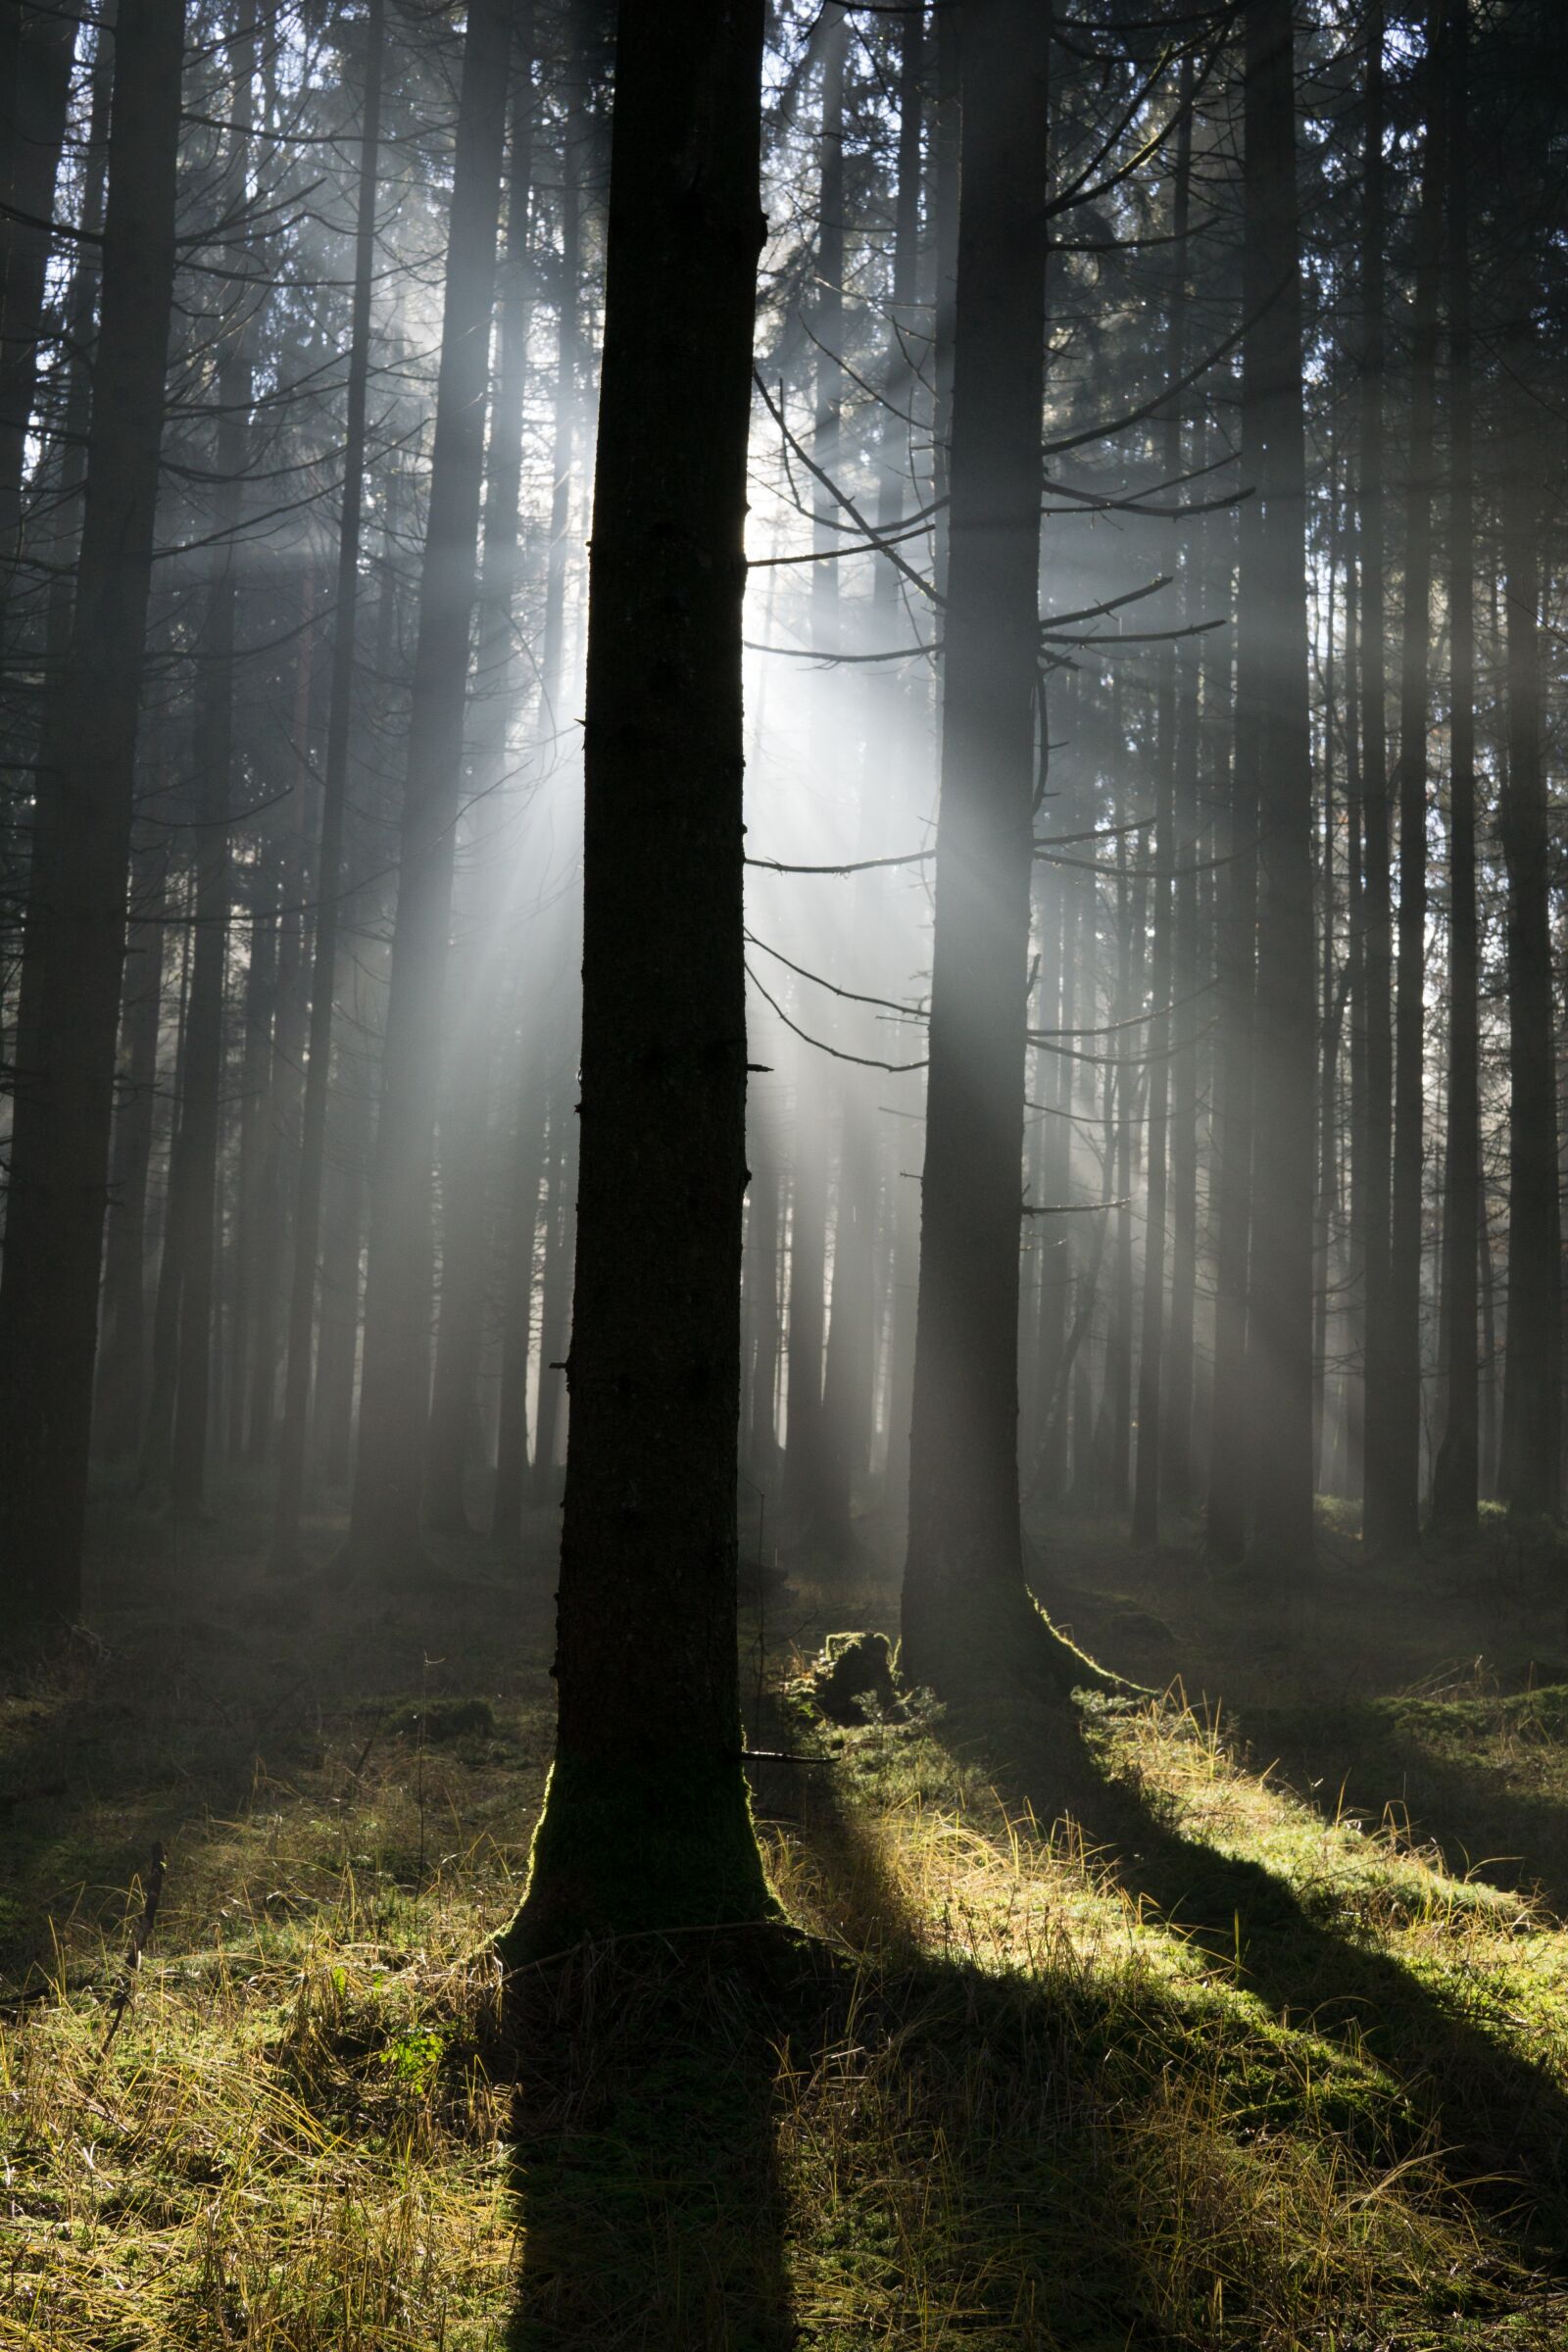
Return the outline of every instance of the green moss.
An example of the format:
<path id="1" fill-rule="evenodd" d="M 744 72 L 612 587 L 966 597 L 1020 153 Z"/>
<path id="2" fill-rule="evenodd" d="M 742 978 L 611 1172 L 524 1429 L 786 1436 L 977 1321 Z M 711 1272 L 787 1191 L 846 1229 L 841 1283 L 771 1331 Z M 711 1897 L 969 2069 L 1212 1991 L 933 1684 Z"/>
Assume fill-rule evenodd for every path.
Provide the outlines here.
<path id="1" fill-rule="evenodd" d="M 654 1756 L 588 1757 L 557 1752 L 531 1849 L 527 1889 L 518 1911 L 497 1941 L 509 1968 L 543 1960 L 590 1939 L 756 1923 L 779 1916 L 762 1869 L 740 1760 L 680 1751 Z"/>

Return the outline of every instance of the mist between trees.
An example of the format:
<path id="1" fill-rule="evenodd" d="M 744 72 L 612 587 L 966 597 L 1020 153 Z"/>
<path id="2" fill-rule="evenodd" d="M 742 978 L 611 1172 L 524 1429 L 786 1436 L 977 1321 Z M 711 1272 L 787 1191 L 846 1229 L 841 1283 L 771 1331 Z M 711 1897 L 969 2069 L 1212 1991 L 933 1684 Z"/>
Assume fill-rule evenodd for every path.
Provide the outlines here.
<path id="1" fill-rule="evenodd" d="M 1532 1521 L 1561 1504 L 1560 931 L 1563 49 L 1552 8 L 1514 0 L 1048 13 L 1023 1 L 620 12 L 583 0 L 124 5 L 83 19 L 12 0 L 0 11 L 5 1237 L 0 1301 L 0 1562 L 18 1615 L 78 1616 L 89 1480 L 193 1514 L 220 1464 L 274 1474 L 273 1572 L 407 1589 L 426 1573 L 425 1531 L 479 1533 L 509 1558 L 529 1510 L 566 1496 L 561 1695 L 656 1571 L 703 1696 L 690 1739 L 734 1796 L 733 1573 L 740 1540 L 839 1563 L 906 1521 L 906 1661 L 937 1686 L 1028 1654 L 1049 1683 L 1074 1678 L 1027 1596 L 1023 1513 L 1080 1509 L 1289 1580 L 1311 1572 L 1315 1494 L 1362 1505 L 1367 1543 L 1391 1555 L 1498 1500 Z M 616 1668 L 621 1744 L 656 1737 Z"/>

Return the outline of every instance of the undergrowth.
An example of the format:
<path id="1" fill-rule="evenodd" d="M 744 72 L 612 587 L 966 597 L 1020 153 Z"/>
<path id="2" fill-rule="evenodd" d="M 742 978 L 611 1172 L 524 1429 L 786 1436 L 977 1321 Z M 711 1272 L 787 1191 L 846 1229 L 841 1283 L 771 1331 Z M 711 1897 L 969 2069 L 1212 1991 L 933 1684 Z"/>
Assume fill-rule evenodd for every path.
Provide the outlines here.
<path id="1" fill-rule="evenodd" d="M 1395 1785 L 1373 1808 L 1351 1791 L 1393 1741 L 1487 1776 L 1497 1807 L 1562 1801 L 1568 1691 L 1441 1684 L 1318 1722 L 1298 1719 L 1288 1773 L 1254 1724 L 1185 1699 L 1081 1704 L 1075 1721 L 956 1722 L 922 1693 L 835 1727 L 780 1699 L 755 1742 L 815 1759 L 759 1766 L 756 1793 L 770 1880 L 793 1926 L 584 1952 L 530 1986 L 520 2049 L 504 2043 L 498 1969 L 485 1940 L 514 1909 L 550 1748 L 547 1521 L 531 1557 L 504 1577 L 450 1546 L 447 1585 L 425 1603 L 275 1594 L 259 1572 L 248 1519 L 230 1509 L 172 1592 L 138 1552 L 133 1582 L 101 1593 L 96 1638 L 65 1643 L 0 1701 L 0 2343 L 44 2352 L 243 2346 L 270 2352 L 478 2352 L 478 2347 L 997 2347 L 999 2352 L 1474 2352 L 1561 2345 L 1568 2333 L 1568 1936 L 1522 1866 L 1483 1871 L 1444 1858 Z M 159 1840 L 168 1875 L 140 1969 L 123 1972 Z M 770 1686 L 800 1677 L 799 1622 L 770 1640 Z"/>

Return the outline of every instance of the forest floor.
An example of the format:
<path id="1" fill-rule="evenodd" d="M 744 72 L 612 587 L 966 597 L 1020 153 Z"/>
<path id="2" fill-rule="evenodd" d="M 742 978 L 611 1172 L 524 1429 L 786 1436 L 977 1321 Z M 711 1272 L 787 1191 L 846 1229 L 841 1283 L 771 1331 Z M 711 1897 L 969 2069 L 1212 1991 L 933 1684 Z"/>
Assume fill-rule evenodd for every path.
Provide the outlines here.
<path id="1" fill-rule="evenodd" d="M 893 1584 L 873 1521 L 853 1571 L 797 1563 L 752 1586 L 743 1654 L 752 1743 L 813 1759 L 755 1765 L 757 1810 L 776 1892 L 808 1942 L 778 1932 L 576 1960 L 536 2005 L 519 2082 L 500 2043 L 497 1974 L 483 1943 L 517 1901 L 551 1745 L 550 1623 L 557 1514 L 538 1513 L 523 1559 L 501 1566 L 476 1543 L 439 1545 L 440 1583 L 427 1598 L 270 1584 L 260 1494 L 237 1486 L 200 1529 L 101 1501 L 88 1625 L 0 1688 L 0 2344 L 50 2352 L 247 2346 L 283 2352 L 459 2352 L 564 2347 L 997 2347 L 999 2352 L 1502 2352 L 1568 2340 L 1568 1577 L 1494 1525 L 1474 1549 L 1380 1570 L 1328 1513 L 1322 1572 L 1306 1589 L 1211 1574 L 1191 1544 L 1143 1558 L 1087 1522 L 1041 1530 L 1040 1595 L 1084 1646 L 1161 1695 L 1053 1718 L 1005 1708 L 960 1723 L 918 1694 L 856 1727 L 824 1725 L 785 1686 L 832 1628 L 897 1624 Z M 163 1848 L 166 1873 L 139 1972 L 122 1965 Z"/>

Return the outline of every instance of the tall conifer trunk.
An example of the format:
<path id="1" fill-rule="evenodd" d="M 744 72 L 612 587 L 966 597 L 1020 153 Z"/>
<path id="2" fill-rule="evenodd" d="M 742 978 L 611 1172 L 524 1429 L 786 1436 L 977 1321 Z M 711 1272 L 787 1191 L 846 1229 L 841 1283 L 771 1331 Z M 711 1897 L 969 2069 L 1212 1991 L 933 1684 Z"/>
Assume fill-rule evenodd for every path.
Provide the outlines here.
<path id="1" fill-rule="evenodd" d="M 739 1296 L 745 1159 L 741 636 L 750 373 L 759 217 L 761 0 L 690 0 L 681 10 L 622 9 L 617 48 L 602 380 L 590 566 L 586 735 L 580 1183 L 568 1456 L 558 1612 L 559 1739 L 523 1907 L 505 1944 L 510 1957 L 555 1952 L 587 1933 L 756 1920 L 769 1908 L 742 1776 L 736 1647 Z M 682 916 L 649 924 L 650 903 Z"/>
<path id="2" fill-rule="evenodd" d="M 457 129 L 446 292 L 410 723 L 399 877 L 372 1182 L 358 1450 L 348 1550 L 351 1565 L 393 1580 L 417 1568 L 427 1419 L 432 1280 L 431 1188 L 470 625 L 474 596 L 510 25 L 505 0 L 472 0 L 466 39 Z"/>
<path id="3" fill-rule="evenodd" d="M 911 1679 L 949 1688 L 974 1674 L 1022 1667 L 1032 1611 L 1023 1581 L 1017 1456 L 1017 1345 L 1030 891 L 1038 697 L 1049 17 L 1030 0 L 976 0 L 964 10 L 959 216 L 954 366 L 941 783 L 935 864 L 929 1068 L 903 1637 Z"/>
<path id="4" fill-rule="evenodd" d="M 1425 1052 L 1425 935 L 1428 900 L 1427 799 L 1430 767 L 1428 734 L 1431 653 L 1432 526 L 1439 280 L 1443 219 L 1443 165 L 1436 49 L 1441 17 L 1434 5 L 1427 31 L 1426 122 L 1416 237 L 1409 455 L 1400 667 L 1400 732 L 1397 770 L 1399 828 L 1394 1183 L 1391 1230 L 1388 1339 L 1384 1369 L 1382 1482 L 1377 1525 L 1378 1541 L 1396 1549 L 1410 1549 L 1419 1538 L 1421 1491 L 1421 1292 Z"/>
<path id="5" fill-rule="evenodd" d="M 204 1500 L 211 1406 L 224 1047 L 223 1026 L 230 885 L 229 826 L 234 746 L 235 659 L 238 616 L 238 539 L 243 517 L 252 382 L 249 289 L 237 281 L 225 289 L 215 387 L 219 410 L 213 441 L 219 485 L 207 605 L 198 641 L 193 745 L 197 781 L 196 907 L 181 1132 L 189 1156 L 177 1381 L 170 1467 L 170 1498 L 177 1508 L 197 1508 Z M 225 208 L 242 216 L 247 202 L 258 24 L 249 18 L 231 48 L 233 90 L 222 194 Z M 248 249 L 242 235 L 227 250 L 237 277 L 246 273 Z"/>
<path id="6" fill-rule="evenodd" d="M 1507 939 L 1509 1055 L 1507 1305 L 1501 1446 L 1501 1493 L 1511 1511 L 1522 1516 L 1556 1515 L 1560 1505 L 1561 1251 L 1546 781 L 1543 730 L 1540 425 L 1526 382 L 1530 332 L 1528 285 L 1515 281 L 1508 340 L 1514 379 L 1506 403 L 1512 431 L 1504 454 L 1501 505 L 1506 644 L 1507 763 L 1499 815 L 1508 885 Z"/>
<path id="7" fill-rule="evenodd" d="M 67 654 L 46 712 L 37 786 L 57 807 L 49 837 L 70 845 L 42 876 L 24 948 L 35 1003 L 36 1066 L 19 1074 L 0 1310 L 0 1555 L 16 1606 L 71 1617 L 79 1606 L 82 1537 L 142 664 L 174 264 L 174 208 L 183 39 L 182 0 L 139 0 L 118 35 L 102 299 L 74 612 Z"/>
<path id="8" fill-rule="evenodd" d="M 318 907 L 315 933 L 282 1414 L 272 1535 L 273 1568 L 292 1566 L 298 1549 L 307 1457 L 341 896 L 345 812 L 353 709 L 361 530 L 363 510 L 371 291 L 384 37 L 384 0 L 369 0 L 367 25 L 342 495 L 340 508 L 330 686 L 317 886 Z"/>
<path id="9" fill-rule="evenodd" d="M 1389 1471 L 1390 1222 L 1393 1136 L 1393 976 L 1391 857 L 1387 722 L 1385 437 L 1385 242 L 1387 231 L 1384 63 L 1385 0 L 1368 0 L 1365 74 L 1366 127 L 1362 172 L 1360 499 L 1360 696 L 1362 730 L 1362 916 L 1365 1088 L 1363 1211 L 1364 1312 L 1363 1529 L 1369 1542 L 1387 1542 Z"/>
<path id="10" fill-rule="evenodd" d="M 466 987 L 454 1009 L 459 1030 L 442 1115 L 442 1279 L 426 1472 L 425 1513 L 432 1527 L 462 1532 L 468 1525 L 465 1478 L 477 1421 L 476 1398 L 491 1261 L 490 1149 L 498 968 L 516 817 L 514 796 L 507 791 L 508 729 L 518 680 L 514 639 L 518 573 L 524 397 L 531 304 L 527 245 L 532 172 L 532 6 L 524 8 L 514 32 L 519 78 L 513 106 L 507 234 L 499 318 L 497 381 L 488 453 L 476 690 L 470 723 L 473 822 Z"/>
<path id="11" fill-rule="evenodd" d="M 1305 586 L 1305 487 L 1302 411 L 1302 340 L 1292 0 L 1251 0 L 1246 14 L 1244 312 L 1243 460 L 1255 491 L 1243 516 L 1239 585 L 1237 761 L 1254 760 L 1259 867 L 1254 1176 L 1248 1362 L 1251 1393 L 1252 1544 L 1260 1561 L 1283 1568 L 1310 1560 L 1313 1550 L 1312 1344 L 1312 1241 L 1316 1055 L 1311 759 Z"/>
<path id="12" fill-rule="evenodd" d="M 73 11 L 7 0 L 0 8 L 0 612 L 18 550 L 26 437 L 32 407 L 51 238 L 48 226 L 67 122 L 77 23 Z M 99 42 L 113 38 L 100 22 Z"/>
<path id="13" fill-rule="evenodd" d="M 1466 124 L 1468 0 L 1449 0 L 1445 99 L 1447 152 L 1446 300 L 1447 305 L 1450 455 L 1447 604 L 1450 637 L 1449 915 L 1447 1087 L 1442 1286 L 1446 1420 L 1434 1469 L 1434 1518 L 1462 1532 L 1476 1524 L 1479 1498 L 1480 1388 L 1478 1348 L 1479 1236 L 1483 1203 L 1480 1148 L 1479 1037 L 1479 951 L 1477 894 L 1474 556 L 1474 470 L 1469 268 L 1469 183 Z"/>

